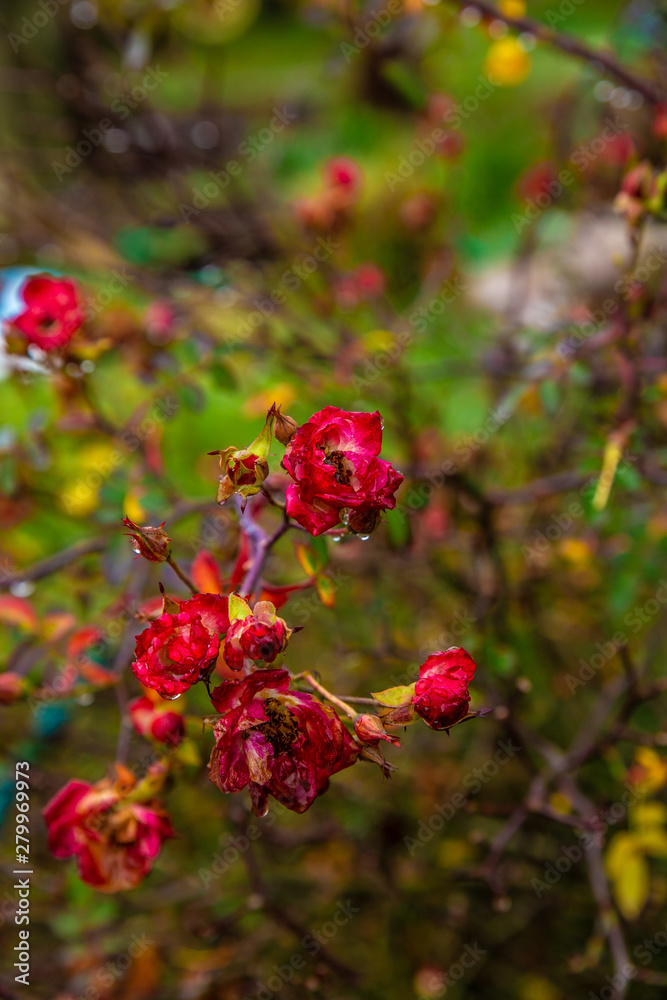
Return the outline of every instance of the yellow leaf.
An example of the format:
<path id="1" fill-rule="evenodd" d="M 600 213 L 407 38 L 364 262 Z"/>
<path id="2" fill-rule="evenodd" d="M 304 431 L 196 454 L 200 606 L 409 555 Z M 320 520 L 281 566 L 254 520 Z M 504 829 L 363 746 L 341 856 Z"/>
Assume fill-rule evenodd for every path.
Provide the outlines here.
<path id="1" fill-rule="evenodd" d="M 372 692 L 372 697 L 380 704 L 384 706 L 394 707 L 405 704 L 411 700 L 414 694 L 415 686 L 416 682 L 410 685 L 393 687 L 380 692 Z"/>
<path id="2" fill-rule="evenodd" d="M 612 882 L 615 899 L 622 914 L 627 920 L 634 920 L 639 916 L 648 898 L 650 887 L 650 876 L 648 864 L 642 852 L 640 841 L 633 833 L 619 833 L 612 839 L 606 858 L 606 865 Z"/>
<path id="3" fill-rule="evenodd" d="M 295 547 L 296 556 L 302 569 L 310 577 L 315 576 L 322 568 L 322 562 L 317 552 L 307 544 L 297 543 Z"/>
<path id="4" fill-rule="evenodd" d="M 320 600 L 325 607 L 332 608 L 335 604 L 335 593 L 336 589 L 333 580 L 327 576 L 322 574 L 317 576 L 316 581 L 316 588 Z"/>

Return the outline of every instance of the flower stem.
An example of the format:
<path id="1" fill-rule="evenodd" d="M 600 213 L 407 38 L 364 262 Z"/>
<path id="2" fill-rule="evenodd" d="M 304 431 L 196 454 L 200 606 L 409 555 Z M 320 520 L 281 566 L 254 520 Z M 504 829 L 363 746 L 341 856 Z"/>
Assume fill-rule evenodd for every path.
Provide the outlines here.
<path id="1" fill-rule="evenodd" d="M 167 562 L 181 580 L 189 589 L 194 594 L 199 593 L 196 587 L 181 569 L 171 554 L 167 558 Z"/>
<path id="2" fill-rule="evenodd" d="M 324 698 L 341 709 L 352 719 L 356 719 L 358 713 L 345 702 L 330 692 L 325 688 L 307 671 L 302 674 L 298 675 L 315 689 Z"/>

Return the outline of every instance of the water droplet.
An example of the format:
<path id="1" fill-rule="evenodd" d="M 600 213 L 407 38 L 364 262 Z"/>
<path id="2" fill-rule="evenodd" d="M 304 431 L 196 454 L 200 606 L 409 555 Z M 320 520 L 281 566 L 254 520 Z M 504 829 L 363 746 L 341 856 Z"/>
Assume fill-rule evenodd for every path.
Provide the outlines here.
<path id="1" fill-rule="evenodd" d="M 162 697 L 166 699 L 172 701 L 176 700 L 181 697 L 181 693 L 169 693 L 163 692 Z"/>
<path id="2" fill-rule="evenodd" d="M 339 543 L 341 540 L 342 535 L 336 535 L 331 537 L 334 543 Z"/>
<path id="3" fill-rule="evenodd" d="M 140 554 L 140 549 L 139 545 L 137 541 L 133 541 L 132 543 L 132 547 L 133 551 L 137 554 Z"/>
<path id="4" fill-rule="evenodd" d="M 358 536 L 361 541 L 365 541 L 369 540 L 370 536 L 371 535 L 366 534 L 364 535 L 360 535 Z"/>

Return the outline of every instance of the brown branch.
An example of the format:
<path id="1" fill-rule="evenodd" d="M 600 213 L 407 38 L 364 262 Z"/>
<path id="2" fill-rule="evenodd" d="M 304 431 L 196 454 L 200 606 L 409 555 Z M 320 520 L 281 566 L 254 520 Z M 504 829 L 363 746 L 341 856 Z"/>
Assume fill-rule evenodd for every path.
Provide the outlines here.
<path id="1" fill-rule="evenodd" d="M 24 569 L 0 575 L 0 588 L 9 589 L 12 585 L 22 582 L 39 580 L 69 565 L 85 555 L 104 551 L 108 543 L 107 536 L 84 540 L 77 543 Z"/>

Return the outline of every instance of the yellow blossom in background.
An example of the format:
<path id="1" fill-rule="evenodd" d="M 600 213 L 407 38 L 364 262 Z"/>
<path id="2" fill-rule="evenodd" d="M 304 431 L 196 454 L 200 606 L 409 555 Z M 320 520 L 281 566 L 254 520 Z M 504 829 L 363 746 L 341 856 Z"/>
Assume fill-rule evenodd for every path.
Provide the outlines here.
<path id="1" fill-rule="evenodd" d="M 652 748 L 641 746 L 636 749 L 633 764 L 630 769 L 630 776 L 634 783 L 640 784 L 645 794 L 651 794 L 667 785 L 667 761 Z"/>
<path id="2" fill-rule="evenodd" d="M 587 568 L 591 562 L 592 552 L 589 543 L 582 539 L 569 538 L 561 541 L 559 545 L 559 550 L 562 556 L 575 567 L 580 569 Z"/>
<path id="3" fill-rule="evenodd" d="M 499 10 L 506 16 L 516 18 L 525 16 L 526 10 L 526 3 L 522 0 L 502 0 L 498 5 Z"/>
<path id="4" fill-rule="evenodd" d="M 99 491 L 102 485 L 118 466 L 122 460 L 122 451 L 110 442 L 96 442 L 86 446 L 77 454 L 75 466 L 76 472 L 69 477 L 58 495 L 59 507 L 72 517 L 85 517 L 94 511 L 98 505 Z"/>
<path id="5" fill-rule="evenodd" d="M 530 73 L 531 65 L 531 58 L 521 47 L 515 37 L 507 37 L 493 41 L 487 52 L 483 70 L 498 86 L 516 86 L 522 83 Z"/>
<path id="6" fill-rule="evenodd" d="M 145 493 L 144 487 L 136 486 L 131 489 L 125 496 L 123 504 L 123 511 L 125 516 L 137 523 L 142 523 L 148 514 L 140 502 Z"/>
<path id="7" fill-rule="evenodd" d="M 269 388 L 248 398 L 243 405 L 243 412 L 249 416 L 264 416 L 275 401 L 277 406 L 282 406 L 286 412 L 296 397 L 296 391 L 290 383 L 277 383 Z"/>
<path id="8" fill-rule="evenodd" d="M 386 330 L 378 329 L 366 333 L 363 338 L 365 346 L 372 351 L 380 351 L 387 350 L 393 346 L 396 340 L 396 335 Z"/>

